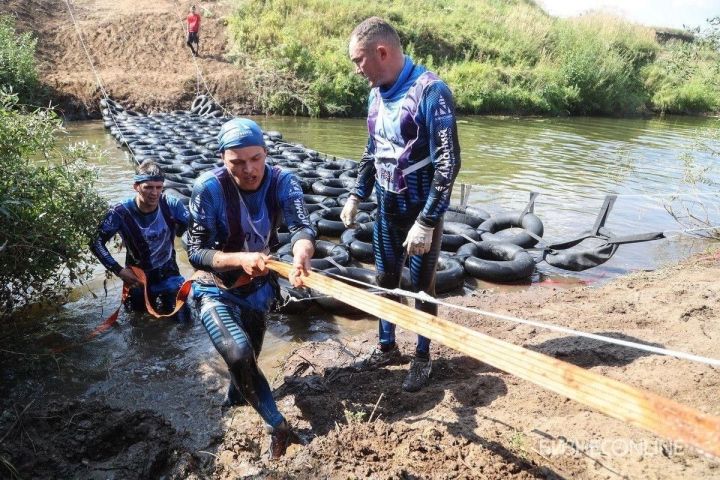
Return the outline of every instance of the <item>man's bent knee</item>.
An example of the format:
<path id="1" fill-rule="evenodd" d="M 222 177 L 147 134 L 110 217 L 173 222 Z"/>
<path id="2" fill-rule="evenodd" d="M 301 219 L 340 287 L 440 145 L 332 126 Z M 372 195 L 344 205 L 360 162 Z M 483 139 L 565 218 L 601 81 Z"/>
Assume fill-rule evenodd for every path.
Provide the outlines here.
<path id="1" fill-rule="evenodd" d="M 252 372 L 256 368 L 256 360 L 254 352 L 251 346 L 247 344 L 239 344 L 234 342 L 227 350 L 227 355 L 226 360 L 230 371 L 236 375 L 244 376 Z"/>

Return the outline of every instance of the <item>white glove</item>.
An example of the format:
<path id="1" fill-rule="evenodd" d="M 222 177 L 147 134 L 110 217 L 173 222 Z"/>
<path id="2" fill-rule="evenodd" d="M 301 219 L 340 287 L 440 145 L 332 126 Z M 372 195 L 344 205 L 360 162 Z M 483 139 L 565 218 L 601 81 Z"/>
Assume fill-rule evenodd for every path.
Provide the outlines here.
<path id="1" fill-rule="evenodd" d="M 406 247 L 409 255 L 422 255 L 430 251 L 434 229 L 433 227 L 427 227 L 415 222 L 409 231 L 403 246 Z"/>
<path id="2" fill-rule="evenodd" d="M 358 206 L 360 202 L 359 198 L 351 194 L 347 199 L 342 211 L 341 210 L 340 218 L 346 227 L 349 227 L 355 223 L 355 219 L 358 211 Z"/>

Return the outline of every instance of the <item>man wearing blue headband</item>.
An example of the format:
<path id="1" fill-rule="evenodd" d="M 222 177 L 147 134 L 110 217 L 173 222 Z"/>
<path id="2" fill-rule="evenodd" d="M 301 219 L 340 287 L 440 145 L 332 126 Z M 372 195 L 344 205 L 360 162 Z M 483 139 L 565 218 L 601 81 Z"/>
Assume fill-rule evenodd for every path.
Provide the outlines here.
<path id="1" fill-rule="evenodd" d="M 104 266 L 123 280 L 131 288 L 126 307 L 134 311 L 146 311 L 143 285 L 129 267 L 136 266 L 142 269 L 146 275 L 149 298 L 154 303 L 153 307 L 165 312 L 173 311 L 177 292 L 185 279 L 179 273 L 174 245 L 174 238 L 181 235 L 187 228 L 189 215 L 186 208 L 176 197 L 162 195 L 164 177 L 160 167 L 151 160 L 146 160 L 138 167 L 133 186 L 137 194 L 111 207 L 98 229 L 97 234 L 91 245 L 91 250 Z M 114 259 L 105 245 L 116 233 L 120 235 L 127 249 L 126 260 L 124 268 Z M 174 317 L 180 321 L 186 321 L 190 319 L 188 307 L 184 306 Z"/>
<path id="2" fill-rule="evenodd" d="M 271 435 L 269 457 L 276 459 L 283 455 L 293 435 L 287 422 L 278 410 L 268 382 L 257 364 L 266 327 L 265 316 L 277 296 L 277 285 L 265 266 L 270 248 L 277 243 L 276 230 L 283 217 L 290 231 L 294 261 L 289 279 L 292 286 L 302 286 L 303 278 L 310 269 L 310 260 L 314 253 L 315 232 L 311 226 L 304 203 L 302 188 L 293 174 L 265 164 L 266 150 L 262 132 L 256 123 L 248 119 L 237 118 L 223 124 L 218 135 L 219 153 L 225 165 L 200 176 L 195 184 L 190 202 L 191 223 L 188 233 L 188 259 L 194 267 L 202 271 L 193 285 L 193 294 L 200 312 L 201 319 L 215 347 L 228 365 L 231 381 L 225 406 L 247 402 L 261 415 Z"/>

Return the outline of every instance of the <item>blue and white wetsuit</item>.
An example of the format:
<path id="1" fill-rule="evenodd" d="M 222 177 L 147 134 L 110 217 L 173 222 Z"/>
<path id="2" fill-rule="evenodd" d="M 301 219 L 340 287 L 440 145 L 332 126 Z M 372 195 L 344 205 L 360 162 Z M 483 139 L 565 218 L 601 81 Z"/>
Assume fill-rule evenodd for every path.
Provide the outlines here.
<path id="1" fill-rule="evenodd" d="M 217 252 L 268 252 L 275 241 L 276 229 L 282 215 L 292 235 L 291 240 L 293 244 L 300 239 L 315 240 L 315 232 L 311 226 L 304 203 L 302 190 L 296 178 L 288 172 L 266 166 L 261 186 L 254 192 L 241 191 L 224 167 L 203 174 L 196 182 L 190 202 L 191 221 L 188 236 L 189 261 L 195 268 L 213 273 L 225 285 L 233 285 L 244 271 L 216 272 L 212 270 L 212 259 Z M 256 359 L 260 352 L 266 327 L 265 315 L 276 297 L 276 287 L 270 275 L 253 278 L 249 284 L 228 290 L 218 287 L 212 279 L 199 279 L 193 285 L 193 292 L 204 325 L 214 345 L 228 365 L 233 385 L 258 412 L 269 426 L 276 427 L 284 421 L 276 406 L 269 384 L 257 365 Z"/>
<path id="2" fill-rule="evenodd" d="M 411 256 L 409 262 L 413 289 L 434 295 L 435 270 L 440 249 L 444 214 L 449 205 L 453 184 L 460 167 L 460 153 L 453 98 L 448 86 L 433 73 L 418 65 L 406 56 L 403 68 L 396 82 L 389 88 L 374 88 L 370 94 L 367 120 L 369 139 L 359 166 L 358 178 L 353 193 L 362 199 L 367 198 L 375 187 L 378 204 L 378 219 L 375 224 L 373 243 L 379 285 L 393 289 L 398 286 L 405 257 L 403 243 L 414 222 L 435 228 L 431 250 L 425 255 Z M 389 345 L 395 343 L 395 325 L 380 319 L 380 344 Z M 421 356 L 429 355 L 429 339 L 419 336 L 416 353 Z M 415 307 L 432 314 L 437 314 L 437 305 L 417 301 Z"/>
<path id="3" fill-rule="evenodd" d="M 175 302 L 175 297 L 184 279 L 179 273 L 174 245 L 174 237 L 182 235 L 188 224 L 188 212 L 184 205 L 174 197 L 162 195 L 158 207 L 154 212 L 142 213 L 137 206 L 134 197 L 117 204 L 112 207 L 98 228 L 96 236 L 90 246 L 92 252 L 106 268 L 117 275 L 123 268 L 112 256 L 105 244 L 116 234 L 120 235 L 127 249 L 125 266 L 138 266 L 144 271 L 147 278 L 149 296 L 153 302 L 159 299 L 162 305 L 161 310 L 173 309 Z M 132 288 L 130 292 L 127 306 L 136 311 L 145 311 L 143 288 Z M 187 310 L 183 309 L 175 316 L 179 320 L 189 319 Z"/>

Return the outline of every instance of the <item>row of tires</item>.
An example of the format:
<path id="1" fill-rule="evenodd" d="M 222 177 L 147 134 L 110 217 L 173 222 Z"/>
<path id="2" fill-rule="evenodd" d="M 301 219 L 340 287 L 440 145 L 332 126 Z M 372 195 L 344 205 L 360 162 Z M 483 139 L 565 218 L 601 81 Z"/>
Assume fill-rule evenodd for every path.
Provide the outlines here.
<path id="1" fill-rule="evenodd" d="M 357 176 L 358 162 L 327 156 L 298 144 L 285 143 L 280 132 L 269 131 L 264 134 L 268 152 L 267 163 L 294 173 L 303 190 L 311 222 L 322 237 L 335 238 L 338 242 L 319 241 L 312 267 L 325 271 L 340 264 L 346 273 L 353 272 L 366 279 L 374 278 L 374 271 L 356 267 L 357 263 L 364 264 L 373 263 L 372 237 L 377 209 L 377 201 L 373 196 L 360 204 L 357 226 L 347 230 L 340 219 L 340 213 Z M 467 276 L 495 282 L 529 281 L 535 269 L 535 258 L 526 250 L 537 244 L 544 232 L 542 221 L 532 212 L 493 215 L 475 206 L 451 205 L 445 215 L 437 283 L 440 293 L 461 288 Z M 183 203 L 188 204 L 195 179 L 204 172 L 223 164 L 217 154 L 216 136 L 222 124 L 229 119 L 218 116 L 202 116 L 199 111 L 210 103 L 208 99 L 197 97 L 189 111 L 174 111 L 170 113 L 143 115 L 126 110 L 111 100 L 102 105 L 107 114 L 105 125 L 122 146 L 128 148 L 137 162 L 149 158 L 159 163 L 165 172 L 165 193 L 178 197 Z M 542 251 L 540 257 L 557 267 L 577 271 L 578 262 L 573 262 L 572 252 Z M 286 226 L 280 225 L 278 254 L 287 255 L 289 236 Z"/>

